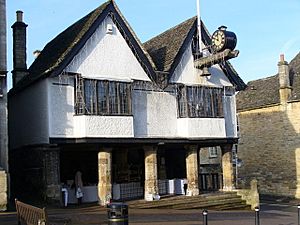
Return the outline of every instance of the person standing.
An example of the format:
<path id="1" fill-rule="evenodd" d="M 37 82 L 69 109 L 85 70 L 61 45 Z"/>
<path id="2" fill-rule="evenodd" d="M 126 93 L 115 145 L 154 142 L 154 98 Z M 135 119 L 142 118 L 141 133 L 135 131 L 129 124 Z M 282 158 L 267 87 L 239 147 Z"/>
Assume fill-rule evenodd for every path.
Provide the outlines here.
<path id="1" fill-rule="evenodd" d="M 78 201 L 78 204 L 81 204 L 82 203 L 83 191 L 82 173 L 80 170 L 78 170 L 75 175 L 75 191 L 76 197 Z"/>

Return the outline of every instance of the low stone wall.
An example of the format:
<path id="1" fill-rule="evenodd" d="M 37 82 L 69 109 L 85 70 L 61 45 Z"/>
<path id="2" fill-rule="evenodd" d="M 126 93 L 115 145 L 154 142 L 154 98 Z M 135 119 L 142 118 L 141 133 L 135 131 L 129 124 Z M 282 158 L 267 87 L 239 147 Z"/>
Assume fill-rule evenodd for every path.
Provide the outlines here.
<path id="1" fill-rule="evenodd" d="M 7 175 L 5 171 L 4 170 L 0 170 L 0 211 L 6 211 L 7 209 Z"/>
<path id="2" fill-rule="evenodd" d="M 251 183 L 251 188 L 249 189 L 239 189 L 235 190 L 239 196 L 241 196 L 243 200 L 246 200 L 246 203 L 249 205 L 251 205 L 251 209 L 253 210 L 256 208 L 254 207 L 259 207 L 259 195 L 257 187 L 257 180 L 252 180 Z"/>

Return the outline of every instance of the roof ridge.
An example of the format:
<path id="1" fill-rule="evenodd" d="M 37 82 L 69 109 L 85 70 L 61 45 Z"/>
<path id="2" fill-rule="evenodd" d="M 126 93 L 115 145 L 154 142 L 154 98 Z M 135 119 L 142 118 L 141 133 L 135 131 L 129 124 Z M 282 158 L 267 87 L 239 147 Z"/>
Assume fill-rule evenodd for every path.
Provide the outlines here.
<path id="1" fill-rule="evenodd" d="M 274 78 L 278 76 L 278 74 L 277 74 L 270 76 L 266 77 L 253 80 L 252 80 L 247 83 L 258 81 L 263 81 L 268 80 Z"/>
<path id="2" fill-rule="evenodd" d="M 170 28 L 159 34 L 144 42 L 143 45 L 147 44 L 149 42 L 154 39 L 164 35 L 165 34 L 175 29 L 176 29 L 181 26 L 185 23 L 186 23 L 191 20 L 194 19 L 198 18 L 196 17 L 198 16 L 194 16 L 190 18 L 185 20 L 182 22 Z"/>

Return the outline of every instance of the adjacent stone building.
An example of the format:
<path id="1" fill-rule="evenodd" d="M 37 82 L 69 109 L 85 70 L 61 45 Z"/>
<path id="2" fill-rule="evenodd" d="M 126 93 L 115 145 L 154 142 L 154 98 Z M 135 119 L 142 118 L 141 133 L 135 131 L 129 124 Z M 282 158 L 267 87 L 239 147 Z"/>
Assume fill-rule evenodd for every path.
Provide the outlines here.
<path id="1" fill-rule="evenodd" d="M 7 183 L 8 165 L 8 150 L 7 143 L 8 145 L 7 128 L 7 86 L 6 82 L 7 70 L 7 53 L 6 30 L 6 0 L 0 0 L 0 211 L 6 210 L 7 204 L 7 193 L 8 187 Z"/>
<path id="2" fill-rule="evenodd" d="M 235 96 L 236 90 L 244 89 L 245 85 L 233 68 L 224 58 L 223 53 L 219 53 L 220 62 L 209 66 L 208 73 L 204 74 L 204 69 L 197 67 L 195 45 L 198 43 L 197 18 L 193 17 L 142 44 L 127 22 L 114 1 L 108 1 L 69 27 L 48 43 L 28 69 L 26 63 L 26 26 L 19 11 L 17 21 L 12 27 L 14 31 L 14 64 L 13 77 L 14 85 L 9 94 L 10 163 L 12 178 L 12 188 L 16 196 L 33 192 L 38 196 L 57 201 L 61 199 L 61 187 L 66 185 L 72 204 L 74 177 L 76 170 L 81 170 L 83 178 L 83 202 L 99 201 L 102 206 L 112 199 L 144 198 L 151 201 L 159 194 L 175 194 L 174 187 L 182 195 L 183 179 L 187 181 L 187 195 L 199 195 L 199 151 L 204 148 L 218 146 L 222 149 L 223 190 L 229 191 L 234 188 L 231 158 L 232 145 L 237 142 Z M 203 47 L 212 45 L 208 31 L 202 26 L 202 41 Z M 215 52 L 206 52 L 209 56 Z"/>
<path id="3" fill-rule="evenodd" d="M 246 90 L 239 92 L 237 96 L 237 104 L 240 132 L 240 138 L 238 154 L 240 159 L 243 161 L 243 166 L 239 169 L 239 173 L 244 185 L 249 184 L 250 180 L 254 178 L 258 180 L 259 192 L 263 194 L 279 195 L 300 198 L 300 53 L 288 64 L 285 60 L 282 54 L 278 66 L 278 74 L 270 77 L 249 82 Z"/>

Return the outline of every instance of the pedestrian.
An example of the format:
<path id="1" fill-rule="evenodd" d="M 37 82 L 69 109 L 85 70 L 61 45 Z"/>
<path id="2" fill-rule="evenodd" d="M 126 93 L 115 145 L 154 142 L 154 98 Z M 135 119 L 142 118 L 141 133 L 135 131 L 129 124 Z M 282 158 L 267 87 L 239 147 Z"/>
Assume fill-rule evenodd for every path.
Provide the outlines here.
<path id="1" fill-rule="evenodd" d="M 81 204 L 82 203 L 83 193 L 83 187 L 82 176 L 82 172 L 79 170 L 78 169 L 75 175 L 75 191 L 76 197 L 78 201 L 78 204 Z"/>

